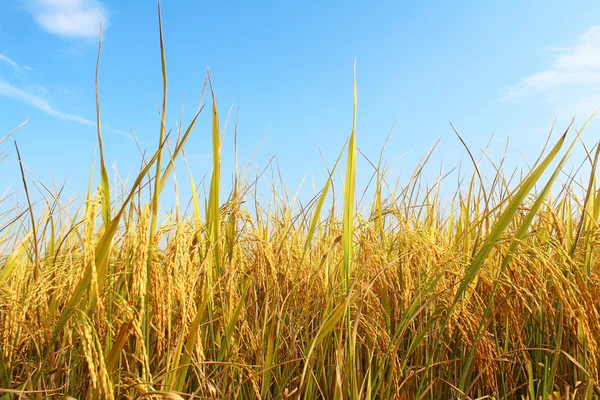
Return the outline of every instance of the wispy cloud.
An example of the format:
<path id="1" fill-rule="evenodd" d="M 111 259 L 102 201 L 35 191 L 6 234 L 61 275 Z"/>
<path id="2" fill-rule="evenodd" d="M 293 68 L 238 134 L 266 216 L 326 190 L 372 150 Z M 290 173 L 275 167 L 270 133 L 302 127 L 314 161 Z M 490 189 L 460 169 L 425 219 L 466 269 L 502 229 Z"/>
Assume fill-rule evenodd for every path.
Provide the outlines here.
<path id="1" fill-rule="evenodd" d="M 34 94 L 32 94 L 9 83 L 0 79 L 0 97 L 4 97 L 12 99 L 28 105 L 42 111 L 46 114 L 61 120 L 73 122 L 89 126 L 96 126 L 96 122 L 77 115 L 66 113 L 56 109 L 50 104 L 48 100 L 41 96 Z M 133 141 L 131 134 L 118 129 L 111 128 L 102 124 L 102 129 L 109 132 L 120 135 Z"/>
<path id="2" fill-rule="evenodd" d="M 28 7 L 36 22 L 43 28 L 51 33 L 66 37 L 92 38 L 97 36 L 99 32 L 99 26 L 102 21 L 103 28 L 107 28 L 109 23 L 108 17 L 108 13 L 104 5 L 99 0 L 28 0 Z"/>
<path id="3" fill-rule="evenodd" d="M 0 53 L 0 63 L 3 63 L 7 65 L 15 71 L 25 71 L 29 72 L 34 71 L 34 70 L 35 69 L 30 66 L 26 65 L 21 65 L 12 59 L 5 55 Z"/>
<path id="4" fill-rule="evenodd" d="M 56 109 L 43 97 L 29 93 L 7 82 L 0 79 L 0 96 L 9 98 L 26 104 L 40 110 L 49 115 L 62 120 L 76 122 L 85 125 L 95 125 L 95 122 L 79 116 L 62 112 Z"/>
<path id="5" fill-rule="evenodd" d="M 103 131 L 107 131 L 112 133 L 117 134 L 126 138 L 132 141 L 134 140 L 132 135 L 129 133 L 122 130 L 112 128 L 105 126 L 107 125 L 102 124 L 101 126 Z"/>
<path id="6" fill-rule="evenodd" d="M 0 54 L 0 62 L 6 64 L 16 71 L 21 71 L 21 66 L 16 62 L 10 58 L 2 54 Z"/>
<path id="7" fill-rule="evenodd" d="M 526 96 L 543 94 L 548 95 L 551 100 L 556 100 L 565 92 L 570 92 L 576 89 L 583 88 L 596 90 L 600 84 L 600 26 L 593 26 L 585 33 L 579 36 L 575 44 L 565 48 L 551 48 L 555 55 L 550 68 L 538 72 L 524 78 L 515 85 L 506 88 L 505 94 L 508 99 L 516 100 Z"/>

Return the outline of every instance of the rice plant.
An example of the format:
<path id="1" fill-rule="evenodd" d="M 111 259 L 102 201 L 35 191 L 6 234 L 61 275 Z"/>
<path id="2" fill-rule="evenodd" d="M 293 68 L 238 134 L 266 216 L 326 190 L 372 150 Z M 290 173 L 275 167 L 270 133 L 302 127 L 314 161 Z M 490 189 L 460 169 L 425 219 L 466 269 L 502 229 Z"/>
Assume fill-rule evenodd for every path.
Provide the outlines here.
<path id="1" fill-rule="evenodd" d="M 283 189 L 274 189 L 268 204 L 258 196 L 257 179 L 237 166 L 230 196 L 221 197 L 221 155 L 222 135 L 216 95 L 208 74 L 205 86 L 210 92 L 213 165 L 209 189 L 205 199 L 190 172 L 192 214 L 187 216 L 177 195 L 174 215 L 159 219 L 160 197 L 195 128 L 202 105 L 189 125 L 173 139 L 167 134 L 167 71 L 162 27 L 159 16 L 163 98 L 157 146 L 128 188 L 110 186 L 100 128 L 99 51 L 96 85 L 100 185 L 94 190 L 92 169 L 87 197 L 81 203 L 63 202 L 60 189 L 51 191 L 34 207 L 27 188 L 31 178 L 21 169 L 26 205 L 0 214 L 0 398 L 131 398 L 468 399 L 594 399 L 600 397 L 600 192 L 595 178 L 600 152 L 598 144 L 587 150 L 585 160 L 591 172 L 583 185 L 563 168 L 575 147 L 582 144 L 580 132 L 570 127 L 543 150 L 533 167 L 509 174 L 490 160 L 496 174 L 484 178 L 468 148 L 476 172 L 462 178 L 449 205 L 440 199 L 442 177 L 432 186 L 421 175 L 431 152 L 426 154 L 406 185 L 388 175 L 383 154 L 373 166 L 373 199 L 369 207 L 356 209 L 357 87 L 354 79 L 354 122 L 348 138 L 320 191 L 308 205 L 299 206 Z M 339 183 L 333 178 L 345 159 L 345 180 Z M 0 163 L 13 162 L 1 152 Z M 4 147 L 14 131 L 0 141 Z"/>

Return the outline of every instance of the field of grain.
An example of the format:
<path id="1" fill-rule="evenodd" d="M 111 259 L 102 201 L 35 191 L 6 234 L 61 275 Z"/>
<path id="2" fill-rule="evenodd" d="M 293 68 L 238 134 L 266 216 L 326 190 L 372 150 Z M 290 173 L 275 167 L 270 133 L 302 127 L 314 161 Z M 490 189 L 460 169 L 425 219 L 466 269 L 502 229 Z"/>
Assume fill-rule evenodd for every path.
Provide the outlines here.
<path id="1" fill-rule="evenodd" d="M 221 196 L 221 133 L 215 95 L 208 77 L 205 113 L 212 113 L 213 166 L 207 196 L 196 190 L 197 184 L 190 173 L 192 214 L 186 215 L 180 207 L 189 200 L 177 198 L 174 214 L 159 219 L 160 196 L 173 172 L 176 159 L 185 159 L 185 144 L 196 123 L 167 136 L 165 94 L 157 149 L 146 157 L 136 179 L 127 189 L 111 186 L 103 155 L 102 132 L 98 130 L 99 158 L 88 193 L 74 214 L 50 188 L 41 208 L 30 206 L 31 178 L 23 171 L 21 192 L 29 205 L 0 215 L 0 398 L 138 398 L 467 399 L 595 399 L 600 395 L 600 194 L 595 177 L 600 146 L 586 147 L 589 176 L 575 175 L 563 168 L 575 146 L 583 146 L 576 129 L 553 134 L 534 166 L 506 175 L 500 164 L 494 176 L 482 176 L 473 157 L 474 174 L 464 176 L 450 204 L 441 204 L 438 185 L 427 185 L 420 176 L 427 154 L 406 185 L 387 175 L 383 159 L 374 161 L 373 197 L 367 211 L 356 212 L 355 200 L 364 188 L 355 188 L 357 146 L 354 128 L 330 174 L 312 201 L 301 206 L 283 192 L 267 193 L 272 202 L 264 203 L 257 194 L 256 178 L 238 167 L 230 196 Z M 166 64 L 163 50 L 163 86 L 167 92 Z M 332 179 L 335 173 L 345 175 L 342 183 Z M 354 119 L 356 124 L 356 83 Z"/>

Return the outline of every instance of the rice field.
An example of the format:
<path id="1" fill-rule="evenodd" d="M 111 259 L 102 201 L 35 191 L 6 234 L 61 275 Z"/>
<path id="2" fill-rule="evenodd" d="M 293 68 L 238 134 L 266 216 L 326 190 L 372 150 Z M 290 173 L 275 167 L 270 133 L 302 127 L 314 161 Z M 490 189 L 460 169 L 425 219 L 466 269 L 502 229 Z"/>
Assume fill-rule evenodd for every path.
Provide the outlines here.
<path id="1" fill-rule="evenodd" d="M 197 119 L 169 136 L 166 124 L 167 70 L 161 28 L 161 47 L 164 95 L 157 147 L 145 157 L 137 177 L 127 188 L 111 186 L 104 156 L 98 95 L 97 104 L 99 162 L 91 173 L 88 194 L 73 210 L 50 188 L 41 208 L 32 206 L 30 177 L 22 168 L 22 193 L 28 204 L 0 215 L 0 398 L 197 399 L 263 398 L 271 399 L 597 399 L 600 395 L 600 192 L 595 177 L 600 151 L 598 144 L 585 148 L 589 176 L 576 176 L 564 168 L 574 148 L 582 145 L 580 129 L 552 134 L 534 165 L 508 175 L 495 163 L 496 175 L 482 176 L 473 155 L 473 173 L 462 177 L 450 204 L 442 202 L 438 185 L 428 185 L 421 175 L 430 153 L 425 155 L 406 185 L 388 175 L 384 159 L 374 160 L 371 204 L 359 213 L 355 201 L 364 188 L 356 188 L 357 129 L 353 128 L 326 180 L 309 204 L 301 204 L 283 191 L 268 193 L 269 203 L 257 194 L 257 177 L 238 167 L 230 195 L 221 197 L 221 128 L 216 98 L 209 76 L 205 84 L 207 106 L 198 113 L 212 113 L 212 171 L 206 196 L 199 190 L 192 174 L 177 184 L 192 187 L 192 199 L 176 199 L 175 212 L 163 219 L 159 214 L 160 201 L 178 160 L 185 160 L 185 142 L 193 134 Z M 354 127 L 356 126 L 356 81 L 354 89 Z M 189 200 L 193 207 L 188 216 L 183 209 Z M 6 152 L 10 135 L 1 140 Z M 333 179 L 335 174 L 344 176 L 342 183 Z"/>

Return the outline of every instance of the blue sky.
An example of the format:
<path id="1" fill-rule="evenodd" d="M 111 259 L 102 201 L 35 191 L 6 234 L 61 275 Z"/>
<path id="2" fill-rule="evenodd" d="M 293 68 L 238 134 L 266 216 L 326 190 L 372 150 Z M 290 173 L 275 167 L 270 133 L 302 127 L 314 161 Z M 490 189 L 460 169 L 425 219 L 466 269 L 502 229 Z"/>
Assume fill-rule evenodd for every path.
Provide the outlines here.
<path id="1" fill-rule="evenodd" d="M 398 120 L 386 152 L 386 160 L 395 161 L 391 174 L 408 176 L 429 147 L 442 138 L 431 164 L 436 172 L 442 163 L 447 170 L 468 158 L 450 126 L 450 120 L 476 154 L 495 131 L 491 156 L 500 157 L 507 136 L 511 138 L 510 165 L 525 165 L 518 148 L 529 162 L 535 159 L 558 112 L 558 127 L 564 129 L 573 114 L 579 127 L 600 104 L 600 3 L 596 1 L 413 2 L 331 1 L 226 2 L 164 1 L 162 5 L 169 84 L 168 129 L 176 128 L 185 99 L 184 124 L 190 121 L 197 106 L 205 73 L 210 67 L 223 125 L 230 107 L 239 108 L 239 159 L 243 165 L 266 137 L 253 163 L 262 168 L 275 153 L 287 184 L 293 192 L 305 176 L 320 188 L 327 177 L 320 149 L 330 166 L 350 132 L 352 113 L 352 68 L 356 58 L 358 79 L 358 147 L 375 161 L 391 126 Z M 140 155 L 128 131 L 133 130 L 142 147 L 151 151 L 156 145 L 160 123 L 158 109 L 162 97 L 156 3 L 152 1 L 86 0 L 4 0 L 0 10 L 0 139 L 29 117 L 29 123 L 15 135 L 27 168 L 45 183 L 68 181 L 65 194 L 85 192 L 96 141 L 95 126 L 94 80 L 99 22 L 104 25 L 102 58 L 100 68 L 100 94 L 107 160 L 124 178 L 139 169 Z M 186 150 L 196 180 L 210 171 L 210 113 L 204 113 Z M 18 166 L 11 140 L 0 145 L 7 158 L 0 165 L 0 195 L 9 186 L 19 188 Z M 233 164 L 233 122 L 229 123 L 223 147 L 223 177 L 230 177 Z M 359 188 L 372 172 L 365 160 L 359 160 Z M 600 137 L 597 123 L 593 123 L 584 136 L 590 146 Z M 187 186 L 185 168 L 178 168 L 178 180 Z"/>

